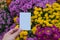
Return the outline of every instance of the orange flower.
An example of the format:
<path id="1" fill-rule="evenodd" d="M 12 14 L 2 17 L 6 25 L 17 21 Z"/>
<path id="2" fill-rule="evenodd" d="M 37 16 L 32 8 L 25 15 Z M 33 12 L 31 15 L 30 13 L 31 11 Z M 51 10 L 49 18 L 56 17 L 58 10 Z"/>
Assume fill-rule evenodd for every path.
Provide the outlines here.
<path id="1" fill-rule="evenodd" d="M 6 0 L 7 5 L 9 5 L 11 2 L 11 0 Z"/>

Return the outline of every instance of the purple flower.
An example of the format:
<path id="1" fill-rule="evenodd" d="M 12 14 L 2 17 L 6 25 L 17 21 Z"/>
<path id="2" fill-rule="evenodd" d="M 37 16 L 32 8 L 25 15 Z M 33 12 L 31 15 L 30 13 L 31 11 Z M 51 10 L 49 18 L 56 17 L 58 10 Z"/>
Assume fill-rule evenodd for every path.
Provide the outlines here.
<path id="1" fill-rule="evenodd" d="M 16 19 L 16 20 L 19 25 L 19 18 Z"/>
<path id="2" fill-rule="evenodd" d="M 34 38 L 27 38 L 27 40 L 34 40 Z"/>
<path id="3" fill-rule="evenodd" d="M 37 37 L 34 37 L 34 40 L 38 40 Z"/>
<path id="4" fill-rule="evenodd" d="M 10 17 L 7 21 L 8 26 L 10 24 L 11 24 L 10 20 L 11 21 Z"/>
<path id="5" fill-rule="evenodd" d="M 18 17 L 17 13 L 18 15 L 21 11 L 26 12 L 30 9 L 33 9 L 35 6 L 45 8 L 47 3 L 51 4 L 55 2 L 57 0 L 51 0 L 53 1 L 47 0 L 23 0 L 25 1 L 19 0 L 14 0 L 14 2 L 13 0 L 9 6 L 9 9 L 12 14 L 10 15 L 12 16 L 17 15 Z"/>
<path id="6" fill-rule="evenodd" d="M 55 0 L 48 0 L 49 4 L 51 4 L 57 1 Z"/>
<path id="7" fill-rule="evenodd" d="M 2 40 L 3 37 L 5 33 L 9 31 L 11 27 L 12 23 L 13 25 L 13 20 L 10 15 L 10 14 L 5 12 L 5 11 L 0 9 L 0 40 Z M 15 27 L 14 25 L 13 27 Z"/>
<path id="8" fill-rule="evenodd" d="M 13 24 L 10 26 L 10 30 L 14 28 L 16 25 L 17 24 Z"/>
<path id="9" fill-rule="evenodd" d="M 0 32 L 0 40 L 2 40 L 3 37 L 6 32 L 2 32 L 1 34 Z"/>
<path id="10" fill-rule="evenodd" d="M 45 3 L 41 2 L 39 4 L 38 2 L 35 6 L 46 8 Z"/>
<path id="11" fill-rule="evenodd" d="M 21 6 L 23 7 L 19 8 L 25 12 L 27 12 L 27 10 L 26 6 Z"/>

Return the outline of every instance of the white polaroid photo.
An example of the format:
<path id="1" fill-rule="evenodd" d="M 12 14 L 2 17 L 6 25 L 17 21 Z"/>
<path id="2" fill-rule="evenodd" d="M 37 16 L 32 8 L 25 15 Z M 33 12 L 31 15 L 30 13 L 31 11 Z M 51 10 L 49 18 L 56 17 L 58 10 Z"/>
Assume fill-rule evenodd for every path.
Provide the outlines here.
<path id="1" fill-rule="evenodd" d="M 29 12 L 20 12 L 20 18 L 19 16 L 20 20 L 19 18 L 20 22 L 20 29 L 25 30 L 31 30 L 31 13 Z"/>

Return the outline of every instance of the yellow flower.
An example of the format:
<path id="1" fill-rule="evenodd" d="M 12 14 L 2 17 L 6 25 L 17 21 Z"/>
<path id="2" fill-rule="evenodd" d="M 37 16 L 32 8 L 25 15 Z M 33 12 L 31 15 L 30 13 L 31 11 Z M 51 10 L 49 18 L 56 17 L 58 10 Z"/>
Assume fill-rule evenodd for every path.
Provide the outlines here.
<path id="1" fill-rule="evenodd" d="M 55 24 L 54 20 L 52 20 L 51 23 L 54 24 Z"/>
<path id="2" fill-rule="evenodd" d="M 21 35 L 20 34 L 20 38 L 23 38 L 25 36 Z"/>
<path id="3" fill-rule="evenodd" d="M 48 17 L 48 13 L 47 14 L 46 12 L 45 17 Z"/>
<path id="4" fill-rule="evenodd" d="M 19 24 L 18 26 L 17 24 L 15 28 L 19 28 Z"/>
<path id="5" fill-rule="evenodd" d="M 43 22 L 46 23 L 46 21 Z"/>
<path id="6" fill-rule="evenodd" d="M 53 14 L 52 13 L 53 11 L 52 10 L 47 13 Z"/>
<path id="7" fill-rule="evenodd" d="M 50 4 L 46 4 L 47 7 L 51 7 L 51 5 Z"/>
<path id="8" fill-rule="evenodd" d="M 19 17 L 17 16 L 13 19 L 16 24 L 17 22 L 17 20 L 15 20 Z"/>
<path id="9" fill-rule="evenodd" d="M 41 17 L 41 13 L 36 16 Z"/>
<path id="10" fill-rule="evenodd" d="M 20 32 L 20 35 L 28 35 L 28 32 L 27 31 L 24 31 Z"/>
<path id="11" fill-rule="evenodd" d="M 24 30 L 23 35 L 28 35 L 28 33 L 29 32 L 25 31 Z"/>
<path id="12" fill-rule="evenodd" d="M 34 7 L 36 8 L 33 8 L 37 11 L 41 11 L 41 8 Z"/>
<path id="13" fill-rule="evenodd" d="M 20 40 L 20 37 L 17 37 L 16 40 Z"/>
<path id="14" fill-rule="evenodd" d="M 35 22 L 37 22 L 37 19 L 35 19 Z"/>
<path id="15" fill-rule="evenodd" d="M 40 24 L 43 24 L 43 20 L 40 20 Z"/>
<path id="16" fill-rule="evenodd" d="M 53 12 L 53 15 L 56 15 L 56 12 Z"/>
<path id="17" fill-rule="evenodd" d="M 60 16 L 56 16 L 56 19 L 59 19 L 60 17 Z"/>
<path id="18" fill-rule="evenodd" d="M 35 33 L 37 29 L 35 25 L 32 29 L 33 34 L 35 34 Z"/>
<path id="19" fill-rule="evenodd" d="M 47 8 L 51 11 L 54 10 L 50 7 L 51 8 Z"/>
<path id="20" fill-rule="evenodd" d="M 52 24 L 47 23 L 46 25 L 52 27 Z"/>
<path id="21" fill-rule="evenodd" d="M 34 20 L 34 22 L 36 22 L 43 25 L 42 26 L 46 24 L 47 26 L 52 26 L 54 24 L 55 25 L 56 24 L 58 26 L 57 24 L 59 24 L 59 19 L 60 19 L 60 11 L 59 10 L 60 10 L 60 4 L 57 3 L 53 3 L 51 6 L 50 4 L 46 4 L 46 6 L 49 6 L 45 8 L 44 9 L 40 8 L 41 10 L 38 10 L 39 8 L 38 7 L 35 7 L 34 12 L 36 13 L 32 17 L 33 19 L 30 20 Z M 36 12 L 35 11 L 36 11 Z M 56 23 L 57 23 L 57 24 Z M 33 24 L 32 25 L 33 25 Z"/>
<path id="22" fill-rule="evenodd" d="M 20 34 L 20 38 L 24 38 L 23 37 L 28 35 L 28 32 L 26 31 L 21 31 Z"/>
<path id="23" fill-rule="evenodd" d="M 38 7 L 38 11 L 41 11 L 43 9 L 39 8 Z"/>
<path id="24" fill-rule="evenodd" d="M 50 18 L 54 18 L 55 15 L 49 15 Z"/>
<path id="25" fill-rule="evenodd" d="M 50 11 L 49 10 L 48 8 L 46 8 L 42 10 L 46 11 Z"/>
<path id="26" fill-rule="evenodd" d="M 33 16 L 32 15 L 31 19 L 34 19 L 38 17 L 37 15 Z"/>
<path id="27" fill-rule="evenodd" d="M 60 29 L 60 23 L 56 24 L 58 23 L 54 24 Z"/>
<path id="28" fill-rule="evenodd" d="M 36 15 L 40 12 L 35 11 L 34 10 L 34 14 Z"/>
<path id="29" fill-rule="evenodd" d="M 27 36 L 24 36 L 23 39 L 26 40 L 27 40 Z"/>
<path id="30" fill-rule="evenodd" d="M 24 31 L 21 31 L 20 34 L 20 36 L 24 34 Z"/>
<path id="31" fill-rule="evenodd" d="M 43 21 L 45 24 L 49 24 L 49 20 L 45 20 Z"/>
<path id="32" fill-rule="evenodd" d="M 53 8 L 59 7 L 59 4 L 58 3 L 54 3 L 52 4 Z"/>
<path id="33" fill-rule="evenodd" d="M 59 13 L 56 13 L 56 16 L 60 16 Z"/>
<path id="34" fill-rule="evenodd" d="M 43 12 L 41 11 L 39 12 L 40 16 Z"/>
<path id="35" fill-rule="evenodd" d="M 38 17 L 38 20 L 41 20 L 42 18 L 43 17 Z"/>

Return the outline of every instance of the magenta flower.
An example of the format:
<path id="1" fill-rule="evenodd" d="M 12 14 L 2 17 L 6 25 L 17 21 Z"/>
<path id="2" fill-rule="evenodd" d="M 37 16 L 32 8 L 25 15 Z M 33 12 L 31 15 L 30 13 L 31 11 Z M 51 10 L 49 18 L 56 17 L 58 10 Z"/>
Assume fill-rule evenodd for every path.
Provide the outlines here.
<path id="1" fill-rule="evenodd" d="M 45 27 L 44 32 L 46 35 L 51 35 L 52 33 L 52 29 L 50 28 L 46 28 Z"/>
<path id="2" fill-rule="evenodd" d="M 39 25 L 39 27 L 37 27 L 36 35 L 39 40 L 58 40 L 60 37 L 60 30 L 59 32 L 60 29 L 53 25 L 52 27 L 41 27 Z M 40 28 L 40 29 L 38 28 L 40 27 Z"/>

